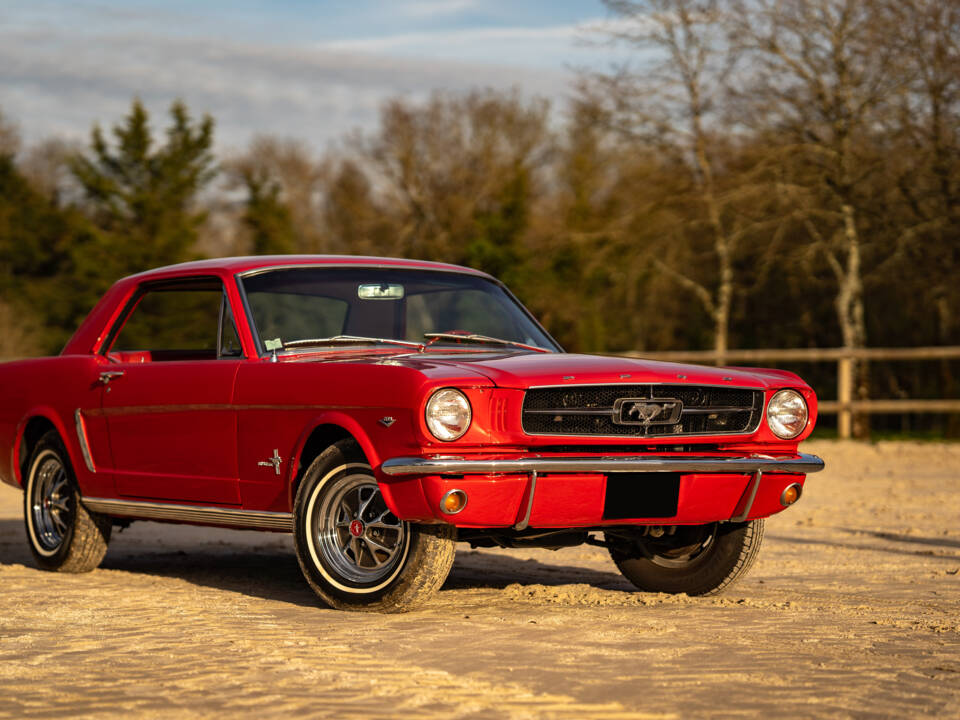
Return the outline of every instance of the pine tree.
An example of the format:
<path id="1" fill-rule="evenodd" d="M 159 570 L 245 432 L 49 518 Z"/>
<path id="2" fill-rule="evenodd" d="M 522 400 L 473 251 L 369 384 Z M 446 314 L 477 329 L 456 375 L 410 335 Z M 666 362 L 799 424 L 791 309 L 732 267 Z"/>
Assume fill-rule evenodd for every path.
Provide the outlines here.
<path id="1" fill-rule="evenodd" d="M 295 252 L 295 234 L 289 207 L 282 201 L 278 184 L 270 180 L 264 174 L 252 171 L 243 173 L 243 179 L 248 195 L 243 221 L 251 233 L 253 253 L 258 255 L 267 254 L 285 254 Z"/>
<path id="2" fill-rule="evenodd" d="M 194 124 L 182 102 L 175 102 L 170 109 L 171 122 L 164 145 L 156 145 L 151 132 L 148 114 L 139 100 L 134 100 L 129 116 L 113 128 L 114 146 L 108 142 L 99 126 L 93 128 L 90 153 L 74 158 L 71 170 L 84 191 L 87 211 L 101 236 L 89 256 L 98 267 L 106 269 L 113 278 L 154 267 L 191 259 L 199 228 L 206 215 L 196 209 L 196 197 L 215 175 L 212 152 L 213 120 L 208 116 Z"/>

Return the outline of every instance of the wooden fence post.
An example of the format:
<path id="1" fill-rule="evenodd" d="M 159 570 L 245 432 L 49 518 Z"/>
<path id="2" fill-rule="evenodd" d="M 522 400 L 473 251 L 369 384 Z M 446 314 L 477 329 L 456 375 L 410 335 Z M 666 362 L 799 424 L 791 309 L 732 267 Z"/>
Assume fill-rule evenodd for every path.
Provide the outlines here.
<path id="1" fill-rule="evenodd" d="M 850 407 L 853 397 L 853 358 L 849 356 L 843 356 L 838 359 L 838 434 L 841 439 L 850 439 L 852 434 L 852 411 Z"/>

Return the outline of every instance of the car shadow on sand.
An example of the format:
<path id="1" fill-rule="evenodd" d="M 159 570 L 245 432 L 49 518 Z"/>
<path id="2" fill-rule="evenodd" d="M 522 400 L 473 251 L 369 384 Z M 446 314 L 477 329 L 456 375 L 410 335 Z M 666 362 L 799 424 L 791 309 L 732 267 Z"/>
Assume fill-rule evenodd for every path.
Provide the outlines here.
<path id="1" fill-rule="evenodd" d="M 867 544 L 852 542 L 839 542 L 828 539 L 811 538 L 791 536 L 783 534 L 771 534 L 764 536 L 767 540 L 792 544 L 826 546 L 841 548 L 858 551 L 870 551 L 888 554 L 920 557 L 951 562 L 956 562 L 958 558 L 954 553 L 946 554 L 938 553 L 931 549 L 927 550 L 917 550 L 871 544 Z M 853 534 L 871 536 L 886 540 L 893 540 L 901 542 L 911 542 L 926 545 L 939 545 L 946 548 L 954 547 L 953 541 L 943 542 L 925 538 L 909 538 L 888 533 L 877 533 L 869 531 L 851 530 L 840 528 L 840 530 Z"/>
<path id="2" fill-rule="evenodd" d="M 609 572 L 577 566 L 559 564 L 563 558 L 563 550 L 558 551 L 556 564 L 525 558 L 517 558 L 493 551 L 468 550 L 465 545 L 459 545 L 454 567 L 443 589 L 457 589 L 480 588 L 502 589 L 512 584 L 528 585 L 533 584 L 552 586 L 575 584 L 585 584 L 599 589 L 633 591 L 633 587 L 616 571 L 611 560 Z"/>
<path id="3" fill-rule="evenodd" d="M 837 528 L 846 533 L 854 535 L 862 535 L 889 541 L 910 544 L 915 544 L 946 548 L 960 548 L 960 540 L 944 537 L 927 537 L 908 535 L 889 532 L 881 532 L 863 529 L 849 528 Z"/>
<path id="4" fill-rule="evenodd" d="M 292 548 L 279 547 L 275 542 L 261 547 L 249 543 L 205 542 L 194 544 L 171 541 L 166 531 L 163 541 L 152 546 L 140 540 L 134 543 L 124 542 L 122 533 L 115 537 L 101 566 L 104 570 L 180 580 L 194 585 L 302 606 L 316 607 L 321 604 L 304 580 Z M 461 590 L 502 589 L 512 584 L 553 586 L 573 584 L 585 584 L 599 589 L 630 591 L 630 585 L 617 573 L 514 557 L 495 551 L 475 551 L 459 544 L 457 558 L 441 593 Z M 20 564 L 32 568 L 36 566 L 27 547 L 22 520 L 0 519 L 0 565 Z"/>
<path id="5" fill-rule="evenodd" d="M 10 565 L 14 564 L 33 565 L 32 558 L 27 545 L 23 519 L 1 519 L 0 524 L 0 565 Z"/>

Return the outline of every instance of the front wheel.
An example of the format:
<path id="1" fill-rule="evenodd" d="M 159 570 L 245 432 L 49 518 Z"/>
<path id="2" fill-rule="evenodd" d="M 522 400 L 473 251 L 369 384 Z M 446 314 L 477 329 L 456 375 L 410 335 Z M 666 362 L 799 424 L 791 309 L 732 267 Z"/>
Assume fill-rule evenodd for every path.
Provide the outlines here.
<path id="1" fill-rule="evenodd" d="M 369 465 L 353 441 L 341 441 L 332 446 L 314 460 L 305 474 L 296 494 L 294 520 L 294 540 L 299 564 L 309 584 L 324 602 L 337 609 L 386 612 L 403 612 L 422 604 L 440 588 L 449 573 L 455 554 L 455 529 L 450 526 L 420 526 L 399 520 L 387 507 Z"/>
<path id="2" fill-rule="evenodd" d="M 670 534 L 654 537 L 649 534 L 643 535 L 639 529 L 627 531 L 620 530 L 607 532 L 606 537 L 611 555 L 620 572 L 640 590 L 651 592 L 684 593 L 691 595 L 710 595 L 719 593 L 745 574 L 755 561 L 763 538 L 764 521 L 759 519 L 743 524 L 714 524 L 699 526 L 679 526 Z"/>

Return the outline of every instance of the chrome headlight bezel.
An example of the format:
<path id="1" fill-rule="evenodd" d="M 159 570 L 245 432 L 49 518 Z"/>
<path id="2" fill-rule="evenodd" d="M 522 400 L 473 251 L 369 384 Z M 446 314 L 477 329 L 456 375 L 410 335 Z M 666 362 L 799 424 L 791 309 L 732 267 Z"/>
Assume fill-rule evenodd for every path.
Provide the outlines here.
<path id="1" fill-rule="evenodd" d="M 766 418 L 768 427 L 775 436 L 781 439 L 788 440 L 796 438 L 807 428 L 809 421 L 809 408 L 801 393 L 793 389 L 784 389 L 775 393 L 767 403 L 766 412 Z"/>
<path id="2" fill-rule="evenodd" d="M 472 421 L 472 408 L 466 395 L 461 391 L 454 388 L 442 388 L 432 394 L 425 405 L 424 418 L 427 429 L 434 438 L 443 442 L 452 442 L 459 439 L 468 431 Z"/>

